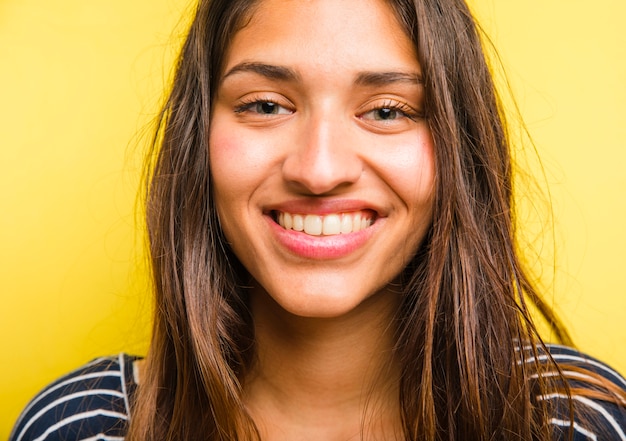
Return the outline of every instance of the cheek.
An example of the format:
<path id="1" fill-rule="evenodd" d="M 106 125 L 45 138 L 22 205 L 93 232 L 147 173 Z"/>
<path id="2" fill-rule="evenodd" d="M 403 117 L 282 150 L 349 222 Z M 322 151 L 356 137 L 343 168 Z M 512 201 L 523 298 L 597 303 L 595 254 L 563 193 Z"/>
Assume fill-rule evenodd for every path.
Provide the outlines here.
<path id="1" fill-rule="evenodd" d="M 429 132 L 418 137 L 418 141 L 413 137 L 403 140 L 390 149 L 386 149 L 385 154 L 379 158 L 379 163 L 384 165 L 384 171 L 388 184 L 393 190 L 404 202 L 409 210 L 417 209 L 421 211 L 430 207 L 434 190 L 435 170 L 434 151 L 432 138 Z"/>
<path id="2" fill-rule="evenodd" d="M 228 136 L 220 131 L 212 131 L 209 144 L 209 152 L 210 166 L 213 179 L 213 184 L 220 194 L 225 188 L 239 181 L 238 171 L 242 169 L 236 166 L 237 162 L 245 161 L 245 155 L 243 155 L 243 148 L 241 140 L 236 136 Z"/>
<path id="3" fill-rule="evenodd" d="M 217 126 L 210 134 L 209 150 L 210 164 L 214 189 L 214 195 L 218 204 L 240 198 L 245 195 L 245 191 L 254 183 L 256 176 L 260 171 L 261 161 L 260 149 L 252 142 L 236 130 L 230 130 L 226 127 Z"/>
<path id="4" fill-rule="evenodd" d="M 227 132 L 220 130 L 213 130 L 210 135 L 209 148 L 209 155 L 212 180 L 212 193 L 219 218 L 226 236 L 230 237 L 229 231 L 233 226 L 240 206 L 237 202 L 237 198 L 241 196 L 246 186 L 247 175 L 243 172 L 246 168 L 242 163 L 246 157 L 243 153 L 243 146 L 241 140 L 236 136 L 228 136 Z"/>
<path id="5" fill-rule="evenodd" d="M 413 191 L 417 199 L 429 204 L 431 204 L 434 191 L 435 173 L 435 164 L 433 144 L 431 136 L 429 135 L 421 143 L 420 147 L 414 157 L 414 171 L 411 181 L 413 184 Z"/>
<path id="6" fill-rule="evenodd" d="M 270 153 L 271 142 L 240 127 L 236 127 L 225 118 L 217 118 L 212 124 L 209 140 L 209 147 L 210 166 L 212 177 L 212 192 L 218 215 L 221 221 L 224 232 L 229 238 L 237 234 L 239 229 L 244 227 L 241 220 L 250 216 L 254 210 L 259 208 L 255 205 L 256 198 L 266 189 L 272 173 L 272 163 L 275 159 Z"/>

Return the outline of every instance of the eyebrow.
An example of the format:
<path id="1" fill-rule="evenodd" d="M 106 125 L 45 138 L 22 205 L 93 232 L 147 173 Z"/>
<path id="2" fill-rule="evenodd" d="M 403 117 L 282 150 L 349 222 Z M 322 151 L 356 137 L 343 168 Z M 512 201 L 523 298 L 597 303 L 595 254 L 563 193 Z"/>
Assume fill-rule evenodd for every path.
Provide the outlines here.
<path id="1" fill-rule="evenodd" d="M 270 79 L 285 81 L 294 81 L 300 79 L 300 75 L 292 69 L 287 67 L 255 62 L 243 62 L 236 65 L 232 68 L 223 76 L 222 81 L 223 81 L 228 77 L 238 73 L 244 73 L 248 72 L 257 74 Z"/>
<path id="2" fill-rule="evenodd" d="M 236 65 L 223 75 L 222 82 L 228 77 L 240 73 L 254 73 L 270 79 L 282 81 L 296 81 L 301 79 L 301 76 L 294 70 L 288 67 L 257 62 L 243 62 Z M 355 83 L 360 86 L 382 86 L 395 83 L 424 84 L 420 73 L 410 73 L 398 71 L 367 71 L 358 73 Z"/>
<path id="3" fill-rule="evenodd" d="M 423 84 L 423 79 L 419 73 L 411 73 L 391 71 L 389 72 L 362 72 L 358 74 L 355 83 L 362 86 L 381 86 L 396 83 Z"/>

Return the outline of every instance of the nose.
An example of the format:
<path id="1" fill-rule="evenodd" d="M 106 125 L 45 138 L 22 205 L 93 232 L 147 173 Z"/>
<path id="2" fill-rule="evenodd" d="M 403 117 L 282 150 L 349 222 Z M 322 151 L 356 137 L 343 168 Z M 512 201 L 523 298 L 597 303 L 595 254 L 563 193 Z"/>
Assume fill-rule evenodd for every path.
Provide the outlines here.
<path id="1" fill-rule="evenodd" d="M 349 124 L 331 115 L 327 117 L 312 118 L 301 126 L 297 138 L 284 161 L 282 169 L 284 179 L 294 190 L 316 195 L 321 195 L 350 185 L 358 181 L 363 169 L 363 165 L 356 149 L 357 143 L 351 134 Z"/>

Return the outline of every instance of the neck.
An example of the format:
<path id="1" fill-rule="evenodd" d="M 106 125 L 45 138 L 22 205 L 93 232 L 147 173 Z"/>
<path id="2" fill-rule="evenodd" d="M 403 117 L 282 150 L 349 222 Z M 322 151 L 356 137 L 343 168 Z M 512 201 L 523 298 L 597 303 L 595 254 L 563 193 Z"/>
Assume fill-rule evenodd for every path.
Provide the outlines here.
<path id="1" fill-rule="evenodd" d="M 392 355 L 394 330 L 391 326 L 399 298 L 397 293 L 381 292 L 369 298 L 345 316 L 330 318 L 309 318 L 292 315 L 283 309 L 266 294 L 257 292 L 250 297 L 255 326 L 258 359 L 246 382 L 246 400 L 252 416 L 260 429 L 264 440 L 301 439 L 366 439 L 370 436 L 377 439 L 393 439 L 390 435 L 399 427 L 398 392 L 398 367 Z"/>

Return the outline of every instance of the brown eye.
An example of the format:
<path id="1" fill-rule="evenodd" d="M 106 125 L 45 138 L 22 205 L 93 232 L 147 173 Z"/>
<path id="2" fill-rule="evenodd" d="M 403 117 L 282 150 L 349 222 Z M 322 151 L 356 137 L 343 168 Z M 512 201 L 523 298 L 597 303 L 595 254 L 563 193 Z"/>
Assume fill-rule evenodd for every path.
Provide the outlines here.
<path id="1" fill-rule="evenodd" d="M 260 115 L 285 115 L 293 113 L 293 111 L 275 102 L 267 100 L 254 100 L 254 101 L 242 104 L 235 109 L 235 113 L 248 113 Z"/>
<path id="2" fill-rule="evenodd" d="M 385 105 L 385 106 L 375 108 L 366 112 L 361 115 L 361 119 L 379 122 L 398 122 L 406 119 L 415 121 L 414 120 L 418 117 L 412 109 L 407 109 L 397 106 L 389 106 Z"/>
<path id="3" fill-rule="evenodd" d="M 373 110 L 373 115 L 374 119 L 379 120 L 393 120 L 400 116 L 398 110 L 390 108 L 381 108 L 374 111 Z"/>
<path id="4" fill-rule="evenodd" d="M 255 106 L 255 110 L 257 113 L 264 114 L 278 114 L 281 107 L 277 104 L 272 102 L 257 102 Z"/>

